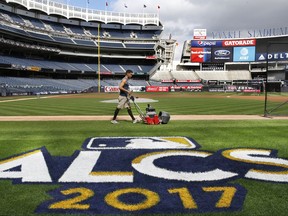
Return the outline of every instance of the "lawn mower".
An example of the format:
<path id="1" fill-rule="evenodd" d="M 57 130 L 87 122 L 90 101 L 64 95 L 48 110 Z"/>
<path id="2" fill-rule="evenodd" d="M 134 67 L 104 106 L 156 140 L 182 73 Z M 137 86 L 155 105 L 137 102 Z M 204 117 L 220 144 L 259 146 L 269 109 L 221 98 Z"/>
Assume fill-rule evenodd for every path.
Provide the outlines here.
<path id="1" fill-rule="evenodd" d="M 162 111 L 159 112 L 159 115 L 157 115 L 156 110 L 149 104 L 148 104 L 146 109 L 146 113 L 144 113 L 136 102 L 134 96 L 130 96 L 130 100 L 132 100 L 135 106 L 135 108 L 139 114 L 140 117 L 143 122 L 149 125 L 166 124 L 169 122 L 170 118 L 170 117 L 169 113 Z"/>

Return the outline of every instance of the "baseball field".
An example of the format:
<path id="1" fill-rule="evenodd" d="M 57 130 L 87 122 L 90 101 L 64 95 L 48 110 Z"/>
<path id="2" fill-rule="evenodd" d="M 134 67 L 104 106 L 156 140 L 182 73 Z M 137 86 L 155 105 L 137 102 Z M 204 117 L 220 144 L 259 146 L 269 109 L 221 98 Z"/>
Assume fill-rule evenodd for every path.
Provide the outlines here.
<path id="1" fill-rule="evenodd" d="M 119 115 L 119 124 L 114 125 L 110 123 L 116 104 L 117 94 L 112 93 L 108 94 L 101 93 L 68 95 L 11 97 L 0 98 L 0 215 L 81 215 L 85 214 L 96 215 L 191 215 L 196 213 L 202 215 L 268 216 L 269 215 L 286 216 L 288 211 L 288 116 L 263 117 L 264 109 L 264 95 L 247 95 L 231 93 L 204 93 L 172 92 L 170 93 L 135 93 L 137 103 L 144 112 L 147 105 L 144 99 L 158 100 L 150 103 L 156 110 L 168 112 L 171 118 L 168 124 L 148 125 L 142 123 L 132 124 L 126 111 L 122 110 Z M 274 95 L 267 105 L 275 107 L 288 99 L 288 95 Z M 127 148 L 126 143 L 133 142 L 143 147 Z M 137 111 L 132 103 L 133 114 L 138 117 Z M 145 142 L 152 145 L 145 149 Z M 175 146 L 164 148 L 166 144 Z M 280 108 L 285 111 L 288 106 Z"/>

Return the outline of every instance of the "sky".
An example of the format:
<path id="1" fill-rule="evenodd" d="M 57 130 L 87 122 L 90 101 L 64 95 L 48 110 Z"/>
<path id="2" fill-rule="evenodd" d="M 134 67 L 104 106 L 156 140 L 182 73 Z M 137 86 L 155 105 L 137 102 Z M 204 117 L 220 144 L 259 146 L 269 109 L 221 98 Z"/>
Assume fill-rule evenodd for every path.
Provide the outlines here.
<path id="1" fill-rule="evenodd" d="M 53 0 L 72 5 L 83 7 L 88 7 L 92 9 L 113 11 L 116 12 L 139 13 L 159 13 L 160 19 L 164 27 L 162 38 L 167 38 L 171 35 L 172 39 L 176 39 L 179 45 L 176 49 L 176 60 L 180 59 L 184 41 L 193 39 L 193 33 L 194 29 L 207 29 L 207 36 L 210 37 L 220 35 L 236 32 L 237 36 L 244 37 L 250 32 L 263 32 L 267 29 L 271 29 L 275 28 L 278 32 L 280 28 L 288 30 L 288 11 L 287 13 L 288 4 L 288 0 L 207 0 L 203 1 L 199 0 L 176 0 L 172 1 L 166 0 Z M 158 10 L 158 5 L 161 8 Z M 108 5 L 106 8 L 106 1 Z M 146 8 L 143 7 L 145 3 Z"/>

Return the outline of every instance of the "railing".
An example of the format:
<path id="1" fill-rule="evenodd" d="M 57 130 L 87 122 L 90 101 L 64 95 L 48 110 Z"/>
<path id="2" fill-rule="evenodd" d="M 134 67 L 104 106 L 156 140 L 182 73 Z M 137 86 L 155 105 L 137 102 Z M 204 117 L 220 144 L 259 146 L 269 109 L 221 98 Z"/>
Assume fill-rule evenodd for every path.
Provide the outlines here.
<path id="1" fill-rule="evenodd" d="M 28 9 L 28 10 L 33 9 L 43 11 L 49 15 L 51 14 L 60 15 L 67 18 L 67 19 L 72 18 L 76 18 L 81 19 L 87 21 L 97 21 L 105 23 L 120 23 L 125 25 L 128 24 L 135 24 L 146 25 L 150 24 L 159 26 L 159 15 L 154 13 L 133 13 L 117 12 L 98 10 L 93 10 L 93 9 L 77 7 L 49 0 L 6 0 L 7 3 L 16 3 L 21 5 Z"/>

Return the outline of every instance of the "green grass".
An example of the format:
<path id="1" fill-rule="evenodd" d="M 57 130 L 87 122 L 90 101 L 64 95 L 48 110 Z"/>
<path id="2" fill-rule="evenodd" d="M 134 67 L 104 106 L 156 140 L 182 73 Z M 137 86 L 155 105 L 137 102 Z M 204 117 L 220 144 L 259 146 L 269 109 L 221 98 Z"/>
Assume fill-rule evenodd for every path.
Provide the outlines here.
<path id="1" fill-rule="evenodd" d="M 139 96 L 141 98 L 151 98 L 158 100 L 160 103 L 151 103 L 156 109 L 168 112 L 173 115 L 180 114 L 208 115 L 212 114 L 219 115 L 240 115 L 244 114 L 249 115 L 264 115 L 264 95 L 254 95 L 258 100 L 243 99 L 244 94 L 226 93 L 219 94 L 205 93 L 192 93 L 182 92 L 180 93 L 135 93 L 135 96 Z M 27 100 L 15 101 L 11 101 L 20 98 L 0 98 L 0 116 L 45 115 L 111 115 L 115 108 L 116 104 L 112 104 L 102 103 L 101 101 L 106 100 L 117 99 L 117 94 L 88 94 L 81 97 L 72 98 L 68 97 L 43 97 L 39 98 L 35 97 L 22 97 Z M 283 102 L 282 101 L 274 102 L 270 100 L 267 103 L 269 111 Z M 147 105 L 146 103 L 139 103 L 140 108 L 144 111 Z M 288 98 L 286 95 L 282 96 L 284 103 Z M 287 105 L 280 109 L 287 109 Z M 10 101 L 7 102 L 1 103 L 1 101 Z M 287 115 L 288 113 L 280 111 Z"/>
<path id="2" fill-rule="evenodd" d="M 288 116 L 288 92 L 268 92 L 267 95 L 267 112 L 272 116 Z M 275 101 L 273 101 L 276 96 L 278 99 L 278 100 L 275 104 Z"/>
<path id="3" fill-rule="evenodd" d="M 264 96 L 259 96 L 259 100 L 243 100 L 240 96 L 233 94 L 219 94 L 217 99 L 212 94 L 208 93 L 166 93 L 152 94 L 134 93 L 142 98 L 152 98 L 160 101 L 157 103 L 150 104 L 158 110 L 169 112 L 171 115 L 176 114 L 203 114 L 207 115 L 212 114 L 235 114 L 260 115 L 264 113 L 264 101 L 260 100 Z M 107 94 L 107 98 L 98 98 L 96 93 L 89 95 L 96 98 L 85 98 L 87 97 L 73 98 L 66 97 L 58 98 L 56 97 L 35 99 L 20 101 L 13 101 L 4 103 L 0 103 L 0 116 L 39 115 L 111 115 L 115 108 L 116 104 L 100 103 L 106 99 L 116 99 L 118 94 Z M 146 104 L 139 104 L 141 109 L 145 110 Z"/>
<path id="4" fill-rule="evenodd" d="M 276 149 L 279 157 L 288 158 L 288 150 L 287 145 L 288 135 L 287 130 L 288 120 L 265 120 L 229 121 L 171 121 L 166 125 L 160 125 L 150 126 L 142 124 L 133 124 L 129 121 L 123 121 L 118 125 L 113 125 L 108 121 L 28 122 L 0 122 L 0 160 L 15 155 L 45 146 L 52 156 L 70 156 L 79 149 L 86 138 L 91 137 L 112 136 L 187 136 L 193 138 L 202 146 L 201 150 L 216 152 L 221 149 L 244 147 L 253 148 Z M 0 103 L 0 116 L 15 115 L 111 115 L 115 107 L 114 104 L 99 103 L 103 99 L 95 98 L 59 99 L 52 98 L 36 100 Z M 151 104 L 158 110 L 164 110 L 172 114 L 262 114 L 263 108 L 263 102 L 238 98 L 201 98 L 197 97 L 181 98 L 184 94 L 179 93 L 179 97 L 159 98 L 159 103 Z M 287 184 L 280 184 L 242 179 L 233 182 L 243 185 L 248 191 L 242 211 L 237 212 L 207 213 L 197 215 L 236 216 L 268 216 L 273 215 L 286 216 L 288 211 L 287 201 L 288 197 L 288 189 Z M 59 185 L 40 184 L 26 185 L 20 184 L 15 185 L 9 180 L 0 180 L 0 215 L 31 216 L 37 206 L 50 198 L 46 191 L 58 188 Z M 111 99 L 115 95 L 108 95 L 106 99 Z M 147 105 L 141 104 L 143 108 Z M 149 98 L 148 94 L 144 96 Z"/>

